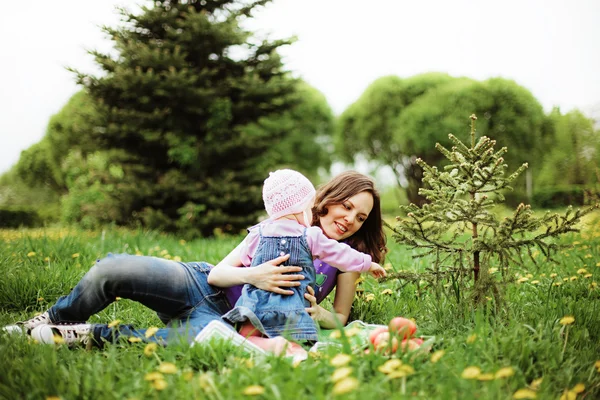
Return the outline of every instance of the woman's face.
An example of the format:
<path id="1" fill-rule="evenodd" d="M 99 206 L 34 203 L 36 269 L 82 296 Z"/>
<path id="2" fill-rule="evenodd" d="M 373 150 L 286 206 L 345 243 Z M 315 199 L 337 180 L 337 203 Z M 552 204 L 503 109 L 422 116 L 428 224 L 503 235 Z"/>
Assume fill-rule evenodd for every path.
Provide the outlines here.
<path id="1" fill-rule="evenodd" d="M 327 237 L 340 241 L 351 236 L 359 230 L 369 215 L 373 207 L 374 202 L 371 193 L 367 192 L 360 192 L 340 204 L 327 205 L 328 211 L 326 215 L 320 217 L 320 224 L 323 231 Z"/>

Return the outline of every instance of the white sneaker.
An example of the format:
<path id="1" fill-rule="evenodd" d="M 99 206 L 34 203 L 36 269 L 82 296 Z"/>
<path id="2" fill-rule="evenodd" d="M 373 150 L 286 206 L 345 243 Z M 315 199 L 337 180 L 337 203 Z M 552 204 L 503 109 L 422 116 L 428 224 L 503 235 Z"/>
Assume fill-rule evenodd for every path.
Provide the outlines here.
<path id="1" fill-rule="evenodd" d="M 3 326 L 2 330 L 11 334 L 31 334 L 31 331 L 38 326 L 46 324 L 51 324 L 52 322 L 49 317 L 49 313 L 47 311 L 26 321 L 18 322 L 12 325 Z"/>
<path id="2" fill-rule="evenodd" d="M 41 343 L 50 344 L 66 344 L 71 347 L 77 344 L 82 344 L 89 348 L 92 346 L 92 324 L 82 324 L 49 325 L 47 324 L 36 326 L 31 332 L 31 337 Z"/>

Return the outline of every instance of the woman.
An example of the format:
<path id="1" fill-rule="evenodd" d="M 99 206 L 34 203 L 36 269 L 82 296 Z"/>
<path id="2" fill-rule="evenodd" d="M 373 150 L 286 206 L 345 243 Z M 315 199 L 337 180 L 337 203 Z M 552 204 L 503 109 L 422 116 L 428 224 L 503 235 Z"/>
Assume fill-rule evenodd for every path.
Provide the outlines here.
<path id="1" fill-rule="evenodd" d="M 158 258 L 110 254 L 96 263 L 81 280 L 69 295 L 59 298 L 55 305 L 41 315 L 19 324 L 28 333 L 41 342 L 52 342 L 54 335 L 59 335 L 69 345 L 80 343 L 101 345 L 105 341 L 113 341 L 120 336 L 137 337 L 146 340 L 147 330 L 139 330 L 125 324 L 113 327 L 103 324 L 85 324 L 89 317 L 105 308 L 118 297 L 135 300 L 154 310 L 166 326 L 151 335 L 150 339 L 165 343 L 171 340 L 179 341 L 182 337 L 189 342 L 212 320 L 221 320 L 221 316 L 229 311 L 241 293 L 241 285 L 248 283 L 261 289 L 283 294 L 293 294 L 289 287 L 299 286 L 303 275 L 294 274 L 302 269 L 294 266 L 278 266 L 290 256 L 284 255 L 254 268 L 241 268 L 227 264 L 229 260 L 239 257 L 239 245 L 216 268 L 204 262 L 182 263 Z M 357 250 L 371 255 L 374 262 L 382 263 L 386 250 L 380 208 L 380 199 L 372 180 L 366 176 L 355 172 L 343 172 L 318 190 L 313 211 L 313 225 L 319 226 L 329 238 L 345 242 Z M 332 328 L 347 322 L 355 293 L 358 272 L 342 272 L 315 259 L 318 292 L 311 289 L 304 295 L 311 305 L 306 310 L 321 327 Z M 332 312 L 318 305 L 331 291 L 336 287 Z M 4 328 L 15 331 L 15 326 Z"/>

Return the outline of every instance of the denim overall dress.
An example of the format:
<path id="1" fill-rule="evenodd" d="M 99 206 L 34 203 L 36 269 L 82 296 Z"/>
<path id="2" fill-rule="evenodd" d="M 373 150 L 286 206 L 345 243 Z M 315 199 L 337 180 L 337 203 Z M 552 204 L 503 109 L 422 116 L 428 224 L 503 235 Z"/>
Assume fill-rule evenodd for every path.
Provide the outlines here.
<path id="1" fill-rule="evenodd" d="M 234 308 L 222 317 L 232 323 L 249 321 L 262 333 L 268 337 L 284 336 L 289 339 L 300 341 L 317 341 L 317 326 L 305 309 L 311 305 L 304 297 L 307 286 L 315 287 L 315 269 L 313 263 L 312 254 L 306 239 L 306 228 L 301 236 L 263 236 L 261 228 L 259 224 L 260 239 L 250 267 L 257 266 L 285 254 L 290 254 L 290 258 L 282 265 L 289 265 L 302 267 L 301 274 L 305 277 L 299 286 L 287 288 L 295 292 L 291 295 L 283 295 L 259 289 L 249 284 L 244 285 L 241 296 L 236 303 Z"/>

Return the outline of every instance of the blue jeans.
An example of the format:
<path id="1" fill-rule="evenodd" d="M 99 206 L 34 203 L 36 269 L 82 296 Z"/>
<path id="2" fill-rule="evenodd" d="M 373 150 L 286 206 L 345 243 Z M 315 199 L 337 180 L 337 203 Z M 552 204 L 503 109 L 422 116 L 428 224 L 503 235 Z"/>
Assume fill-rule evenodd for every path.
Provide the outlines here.
<path id="1" fill-rule="evenodd" d="M 121 325 L 111 328 L 103 324 L 93 325 L 93 336 L 98 345 L 105 341 L 114 341 L 121 336 L 138 337 L 145 341 L 153 341 L 161 343 L 186 341 L 191 343 L 195 336 L 212 320 L 222 320 L 221 316 L 231 309 L 224 293 L 218 288 L 208 284 L 207 279 L 211 266 L 203 262 L 184 263 L 152 257 L 123 254 L 115 255 L 109 253 L 107 257 L 99 260 L 78 283 L 69 295 L 61 297 L 49 310 L 50 319 L 55 323 L 85 322 L 92 315 L 104 309 L 118 297 L 134 300 L 157 312 L 158 316 L 168 327 L 160 329 L 150 340 L 145 337 L 146 329 L 135 329 L 130 325 Z"/>

